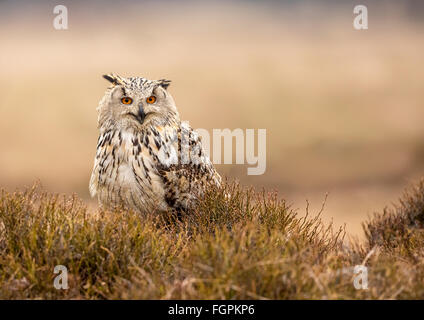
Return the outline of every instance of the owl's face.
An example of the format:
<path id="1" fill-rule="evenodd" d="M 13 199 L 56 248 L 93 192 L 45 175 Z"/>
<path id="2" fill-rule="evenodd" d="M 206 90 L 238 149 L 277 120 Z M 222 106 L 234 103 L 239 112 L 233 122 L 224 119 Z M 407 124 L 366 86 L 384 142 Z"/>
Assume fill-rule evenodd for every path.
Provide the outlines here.
<path id="1" fill-rule="evenodd" d="M 98 120 L 100 128 L 133 129 L 140 129 L 150 123 L 162 125 L 178 120 L 179 116 L 172 96 L 167 91 L 170 81 L 166 80 L 149 80 L 141 77 L 125 78 L 112 74 L 102 76 L 112 83 L 112 87 L 108 88 L 98 107 L 99 115 Z"/>

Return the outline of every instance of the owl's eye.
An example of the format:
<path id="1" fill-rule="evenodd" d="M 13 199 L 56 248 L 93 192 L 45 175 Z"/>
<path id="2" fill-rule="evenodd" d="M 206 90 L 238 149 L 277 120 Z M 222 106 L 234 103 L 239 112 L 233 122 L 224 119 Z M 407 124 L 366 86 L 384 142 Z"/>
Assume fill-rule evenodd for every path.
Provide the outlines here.
<path id="1" fill-rule="evenodd" d="M 121 100 L 122 103 L 126 105 L 128 105 L 132 104 L 133 100 L 132 98 L 128 97 L 123 97 Z"/>
<path id="2" fill-rule="evenodd" d="M 151 96 L 147 98 L 146 101 L 147 103 L 152 104 L 156 101 L 156 97 L 155 96 Z"/>

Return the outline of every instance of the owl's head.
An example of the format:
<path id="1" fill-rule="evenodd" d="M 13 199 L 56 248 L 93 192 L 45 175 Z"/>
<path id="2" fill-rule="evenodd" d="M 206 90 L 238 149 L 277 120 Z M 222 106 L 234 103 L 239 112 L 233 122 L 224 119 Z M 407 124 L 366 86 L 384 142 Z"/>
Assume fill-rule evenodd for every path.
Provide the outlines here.
<path id="1" fill-rule="evenodd" d="M 178 112 L 174 101 L 167 89 L 170 83 L 170 80 L 150 80 L 140 77 L 133 77 L 125 78 L 115 74 L 110 74 L 102 76 L 113 85 L 106 90 L 104 97 L 101 100 L 97 109 L 99 113 L 98 124 L 100 128 L 133 129 L 139 129 L 149 124 L 165 125 L 179 120 Z"/>

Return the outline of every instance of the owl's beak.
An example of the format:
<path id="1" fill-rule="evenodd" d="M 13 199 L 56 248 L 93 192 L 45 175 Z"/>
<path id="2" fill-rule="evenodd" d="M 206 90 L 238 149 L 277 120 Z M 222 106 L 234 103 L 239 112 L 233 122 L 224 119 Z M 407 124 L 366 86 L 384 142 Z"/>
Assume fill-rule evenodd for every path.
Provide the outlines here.
<path id="1" fill-rule="evenodd" d="M 139 105 L 138 113 L 137 117 L 141 124 L 144 120 L 146 115 L 144 109 L 143 105 L 141 102 Z"/>

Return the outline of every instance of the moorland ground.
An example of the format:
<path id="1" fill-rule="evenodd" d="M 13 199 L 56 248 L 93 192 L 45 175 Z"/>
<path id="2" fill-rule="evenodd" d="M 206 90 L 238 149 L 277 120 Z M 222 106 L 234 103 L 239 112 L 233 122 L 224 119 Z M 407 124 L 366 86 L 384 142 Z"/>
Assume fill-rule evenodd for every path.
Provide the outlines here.
<path id="1" fill-rule="evenodd" d="M 227 183 L 223 190 L 211 189 L 195 209 L 179 217 L 172 213 L 142 215 L 126 211 L 118 212 L 89 211 L 82 201 L 75 196 L 70 197 L 48 194 L 36 186 L 25 191 L 12 193 L 1 191 L 0 199 L 0 299 L 234 299 L 424 299 L 424 179 L 409 189 L 395 207 L 388 208 L 363 223 L 366 241 L 346 239 L 344 230 L 323 223 L 319 215 L 308 213 L 302 218 L 274 193 L 259 192 L 241 186 L 237 183 Z M 57 265 L 66 266 L 68 273 L 68 287 L 65 291 L 54 286 L 55 275 L 54 270 Z M 357 265 L 367 267 L 367 278 L 358 282 L 367 286 L 363 289 L 354 284 Z"/>

